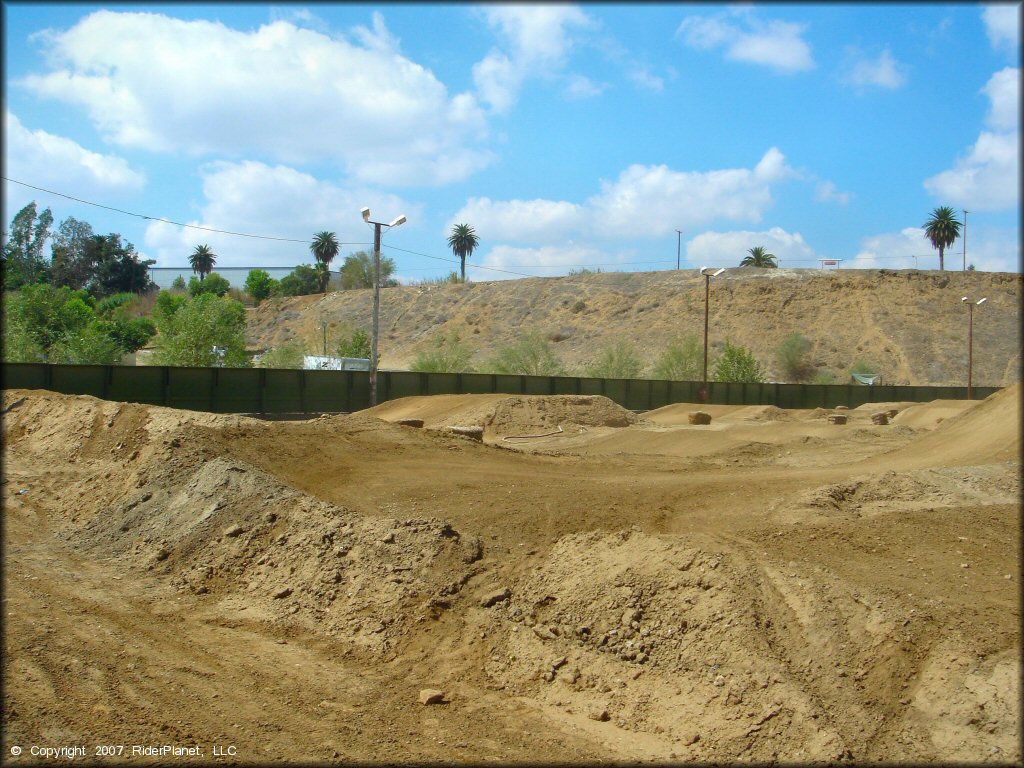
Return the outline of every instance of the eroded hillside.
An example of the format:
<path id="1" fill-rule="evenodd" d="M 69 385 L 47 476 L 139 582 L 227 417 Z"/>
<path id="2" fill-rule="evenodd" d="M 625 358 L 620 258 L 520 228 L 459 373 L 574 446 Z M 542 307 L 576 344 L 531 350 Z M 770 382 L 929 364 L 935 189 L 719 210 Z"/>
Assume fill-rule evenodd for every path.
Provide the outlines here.
<path id="1" fill-rule="evenodd" d="M 816 270 L 736 268 L 713 280 L 710 308 L 710 343 L 715 350 L 727 340 L 751 348 L 773 376 L 782 379 L 774 363 L 773 349 L 789 334 L 801 333 L 813 343 L 811 357 L 818 370 L 834 373 L 838 383 L 847 380 L 850 366 L 859 360 L 876 366 L 887 383 L 923 385 L 962 385 L 966 383 L 968 322 L 961 296 L 989 299 L 976 313 L 974 328 L 974 384 L 1005 387 L 1021 377 L 1020 313 L 1022 280 L 1020 274 L 902 270 Z M 548 338 L 560 359 L 571 369 L 587 365 L 608 344 L 624 338 L 633 342 L 650 369 L 667 343 L 677 334 L 703 334 L 704 281 L 695 270 L 639 273 L 608 273 L 430 287 L 396 287 L 381 290 L 381 365 L 385 368 L 405 369 L 435 334 L 457 332 L 475 352 L 473 362 L 479 363 L 533 330 Z M 329 347 L 346 328 L 370 328 L 372 291 L 364 290 L 268 301 L 250 313 L 249 344 L 263 349 L 297 337 L 316 350 L 322 345 L 322 320 L 328 323 Z"/>

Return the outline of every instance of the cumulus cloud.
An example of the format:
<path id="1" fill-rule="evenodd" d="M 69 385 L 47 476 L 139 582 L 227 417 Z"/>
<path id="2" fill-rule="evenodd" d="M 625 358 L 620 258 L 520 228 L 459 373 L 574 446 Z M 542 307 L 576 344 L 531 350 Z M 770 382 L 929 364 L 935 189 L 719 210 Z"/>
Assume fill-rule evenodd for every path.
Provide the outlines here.
<path id="1" fill-rule="evenodd" d="M 146 178 L 142 173 L 131 168 L 125 159 L 114 155 L 97 153 L 87 149 L 70 139 L 39 130 L 30 130 L 23 125 L 16 115 L 7 110 L 5 117 L 5 174 L 11 178 L 38 186 L 55 188 L 62 191 L 75 190 L 91 199 L 102 198 L 108 193 L 136 192 L 146 185 Z M 25 196 L 8 186 L 8 198 L 20 199 Z"/>
<path id="2" fill-rule="evenodd" d="M 875 87 L 893 90 L 902 87 L 907 81 L 905 66 L 894 59 L 889 49 L 885 48 L 876 58 L 870 58 L 855 49 L 849 49 L 845 64 L 845 71 L 841 77 L 843 83 L 859 89 L 870 87 Z"/>
<path id="3" fill-rule="evenodd" d="M 981 132 L 978 139 L 965 156 L 957 159 L 952 168 L 925 180 L 924 185 L 929 193 L 960 207 L 976 210 L 999 210 L 1018 207 L 1019 203 L 1020 165 L 1019 92 L 1020 69 L 1007 68 L 994 74 L 983 90 L 992 103 L 985 122 L 994 130 Z"/>
<path id="4" fill-rule="evenodd" d="M 1019 46 L 1020 40 L 1021 6 L 1017 3 L 1011 4 L 987 5 L 982 12 L 982 17 L 990 42 L 995 49 L 1015 52 Z"/>
<path id="5" fill-rule="evenodd" d="M 690 47 L 705 50 L 723 48 L 728 59 L 766 66 L 780 73 L 792 73 L 812 69 L 815 65 L 810 46 L 802 37 L 807 25 L 775 20 L 761 20 L 750 7 L 740 6 L 712 17 L 690 16 L 682 21 L 676 33 Z"/>
<path id="6" fill-rule="evenodd" d="M 567 273 L 570 269 L 584 265 L 625 263 L 633 256 L 632 252 L 618 252 L 610 254 L 596 247 L 569 243 L 565 245 L 529 248 L 500 245 L 490 250 L 475 264 L 467 263 L 467 272 L 479 281 L 513 279 L 524 275 L 535 276 L 552 276 Z"/>
<path id="7" fill-rule="evenodd" d="M 582 203 L 538 199 L 529 201 L 494 201 L 487 198 L 471 199 L 448 223 L 446 228 L 457 222 L 472 221 L 477 231 L 488 238 L 523 243 L 547 243 L 553 239 L 571 236 L 622 239 L 663 236 L 681 228 L 705 225 L 715 220 L 760 221 L 764 211 L 773 204 L 772 186 L 796 175 L 779 150 L 773 146 L 754 167 L 694 172 L 675 171 L 664 165 L 648 166 L 636 164 L 628 167 L 613 181 L 601 181 L 599 192 Z"/>
<path id="8" fill-rule="evenodd" d="M 380 15 L 374 16 L 373 29 L 357 28 L 354 41 L 279 20 L 250 31 L 236 30 L 217 22 L 176 19 L 154 13 L 124 13 L 102 10 L 89 15 L 67 31 L 49 31 L 37 37 L 45 46 L 51 71 L 26 77 L 19 83 L 39 95 L 82 107 L 106 140 L 122 146 L 172 153 L 223 154 L 255 153 L 289 163 L 327 162 L 339 165 L 359 181 L 387 184 L 440 184 L 468 176 L 493 162 L 493 156 L 477 144 L 486 137 L 486 118 L 471 93 L 452 95 L 431 72 L 400 54 Z"/>
<path id="9" fill-rule="evenodd" d="M 867 237 L 862 240 L 861 248 L 852 261 L 843 263 L 844 267 L 867 269 L 911 269 L 934 270 L 939 268 L 938 252 L 926 237 L 923 228 L 909 227 L 897 233 L 884 233 Z M 966 258 L 968 264 L 974 264 L 978 270 L 1011 272 L 1020 270 L 1020 246 L 1017 230 L 974 225 L 970 227 Z M 958 239 L 952 248 L 945 251 L 945 269 L 961 270 L 963 266 L 963 241 Z"/>
<path id="10" fill-rule="evenodd" d="M 588 98 L 600 95 L 609 87 L 607 83 L 596 83 L 583 75 L 570 75 L 567 82 L 564 92 L 568 97 L 577 99 Z"/>
<path id="11" fill-rule="evenodd" d="M 204 201 L 197 219 L 185 223 L 206 228 L 300 240 L 295 242 L 247 238 L 181 227 L 155 220 L 147 227 L 144 238 L 147 253 L 161 267 L 187 265 L 187 255 L 200 243 L 208 244 L 218 256 L 218 267 L 233 267 L 258 265 L 290 267 L 313 261 L 307 243 L 315 231 L 332 230 L 343 244 L 339 257 L 372 246 L 373 233 L 358 215 L 364 205 L 386 217 L 406 214 L 413 228 L 422 208 L 392 195 L 386 195 L 367 189 L 343 188 L 286 166 L 271 166 L 253 161 L 237 163 L 215 162 L 201 168 Z"/>
<path id="12" fill-rule="evenodd" d="M 840 192 L 834 183 L 829 181 L 818 182 L 815 192 L 814 199 L 819 202 L 834 202 L 840 205 L 846 205 L 852 197 L 852 194 L 848 192 Z"/>
<path id="13" fill-rule="evenodd" d="M 737 266 L 752 247 L 761 246 L 776 257 L 780 267 L 812 267 L 817 257 L 814 251 L 804 240 L 800 233 L 789 233 L 777 226 L 764 231 L 754 231 L 704 232 L 686 242 L 686 259 L 692 266 Z"/>
<path id="14" fill-rule="evenodd" d="M 564 68 L 574 43 L 573 30 L 594 28 L 597 24 L 578 7 L 569 5 L 494 5 L 482 7 L 480 11 L 490 28 L 496 31 L 502 45 L 490 51 L 485 58 L 473 66 L 473 77 L 480 99 L 496 113 L 501 114 L 508 112 L 514 104 L 523 83 L 527 78 L 541 76 L 550 77 Z"/>

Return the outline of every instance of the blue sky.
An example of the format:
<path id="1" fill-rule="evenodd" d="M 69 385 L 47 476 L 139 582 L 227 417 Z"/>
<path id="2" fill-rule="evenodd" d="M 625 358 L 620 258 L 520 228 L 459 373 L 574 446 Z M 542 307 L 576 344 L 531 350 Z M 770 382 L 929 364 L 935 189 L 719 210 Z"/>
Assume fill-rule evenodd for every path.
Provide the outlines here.
<path id="1" fill-rule="evenodd" d="M 378 221 L 406 214 L 409 223 L 385 233 L 385 253 L 395 259 L 402 283 L 443 275 L 458 267 L 445 241 L 453 223 L 470 223 L 481 240 L 467 271 L 472 281 L 564 274 L 583 267 L 630 271 L 674 269 L 680 245 L 682 268 L 736 265 L 750 247 L 764 245 L 787 267 L 818 267 L 818 258 L 842 259 L 843 268 L 938 268 L 937 253 L 923 236 L 922 224 L 939 204 L 968 211 L 967 261 L 984 270 L 1020 271 L 1020 4 L 506 5 L 489 4 L 127 5 L 5 3 L 5 177 L 151 218 L 280 239 L 240 237 L 127 216 L 5 181 L 4 223 L 29 200 L 51 208 L 57 223 L 70 216 L 90 222 L 98 233 L 118 232 L 161 267 L 183 266 L 196 244 L 210 244 L 221 267 L 309 263 L 308 240 L 320 229 L 337 233 L 345 256 L 373 240 L 358 211 L 368 205 Z M 947 254 L 946 268 L 962 268 L 960 240 Z"/>

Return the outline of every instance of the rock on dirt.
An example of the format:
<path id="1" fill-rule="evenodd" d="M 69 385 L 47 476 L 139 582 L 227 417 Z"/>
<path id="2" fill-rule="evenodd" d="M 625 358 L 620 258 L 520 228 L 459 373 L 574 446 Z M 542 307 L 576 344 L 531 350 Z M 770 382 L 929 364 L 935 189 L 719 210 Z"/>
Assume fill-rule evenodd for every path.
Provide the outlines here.
<path id="1" fill-rule="evenodd" d="M 423 705 L 431 705 L 444 703 L 446 694 L 442 689 L 424 689 L 419 692 L 419 702 Z"/>

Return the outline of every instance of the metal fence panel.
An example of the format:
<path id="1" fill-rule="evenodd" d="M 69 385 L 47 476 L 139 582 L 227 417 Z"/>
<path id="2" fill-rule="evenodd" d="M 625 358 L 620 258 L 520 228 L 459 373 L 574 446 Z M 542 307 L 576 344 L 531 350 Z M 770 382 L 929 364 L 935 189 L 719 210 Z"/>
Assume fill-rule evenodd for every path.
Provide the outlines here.
<path id="1" fill-rule="evenodd" d="M 2 372 L 2 389 L 47 389 L 50 385 L 49 378 L 51 366 L 41 363 L 4 363 L 0 368 Z"/>
<path id="2" fill-rule="evenodd" d="M 522 382 L 521 389 L 524 394 L 535 395 L 548 395 L 552 393 L 553 389 L 553 384 L 552 377 L 542 376 L 522 376 Z"/>
<path id="3" fill-rule="evenodd" d="M 348 412 L 349 388 L 349 378 L 344 371 L 318 370 L 305 370 L 304 375 L 304 396 L 303 400 L 304 412 L 311 413 L 338 412 Z"/>
<path id="4" fill-rule="evenodd" d="M 469 394 L 490 394 L 493 392 L 494 382 L 491 374 L 468 373 L 461 375 L 461 384 L 460 391 Z"/>
<path id="5" fill-rule="evenodd" d="M 110 400 L 158 405 L 166 405 L 166 380 L 168 373 L 167 368 L 160 366 L 131 367 L 127 366 L 111 366 L 107 395 Z"/>
<path id="6" fill-rule="evenodd" d="M 508 394 L 521 394 L 523 384 L 521 376 L 499 374 L 495 376 L 495 393 Z"/>
<path id="7" fill-rule="evenodd" d="M 54 391 L 71 395 L 89 395 L 99 398 L 105 398 L 107 391 L 107 386 L 109 379 L 108 366 L 92 365 L 61 365 L 52 367 L 50 388 Z"/>
<path id="8" fill-rule="evenodd" d="M 303 393 L 304 371 L 295 369 L 264 369 L 263 404 L 263 411 L 269 413 L 300 413 L 305 412 Z M 343 376 L 344 372 L 335 372 Z"/>
<path id="9" fill-rule="evenodd" d="M 229 413 L 251 413 L 260 411 L 262 390 L 261 383 L 261 369 L 241 368 L 214 368 L 213 373 L 211 408 L 214 412 Z"/>
<path id="10" fill-rule="evenodd" d="M 386 377 L 388 383 L 387 390 L 388 399 L 418 396 L 426 393 L 426 384 L 425 380 L 426 374 L 415 372 L 389 371 L 377 375 Z"/>

